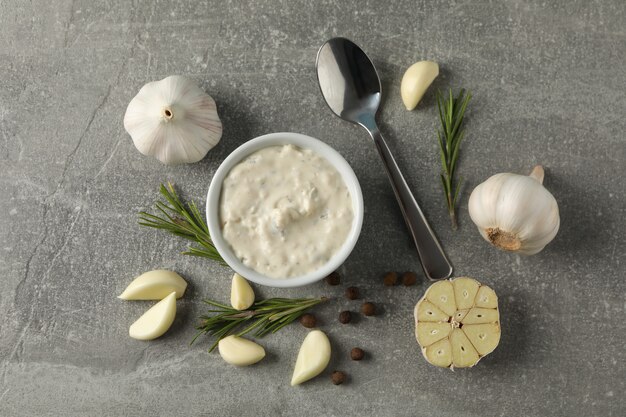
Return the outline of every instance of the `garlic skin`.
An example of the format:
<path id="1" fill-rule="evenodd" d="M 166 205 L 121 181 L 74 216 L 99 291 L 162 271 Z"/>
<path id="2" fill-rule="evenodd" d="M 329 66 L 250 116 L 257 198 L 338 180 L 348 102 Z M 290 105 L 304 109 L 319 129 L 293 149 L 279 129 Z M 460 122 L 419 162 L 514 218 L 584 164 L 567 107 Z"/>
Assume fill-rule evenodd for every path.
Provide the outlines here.
<path id="1" fill-rule="evenodd" d="M 162 80 L 151 82 L 143 86 L 139 92 L 128 105 L 124 118 L 124 127 L 131 137 L 135 146 L 142 154 L 155 157 L 164 164 L 173 165 L 200 161 L 220 140 L 222 133 L 222 124 L 218 116 L 215 101 L 191 80 L 181 76 L 170 76 Z"/>
<path id="2" fill-rule="evenodd" d="M 477 186 L 473 191 L 469 200 L 469 213 L 472 220 L 476 225 L 484 239 L 503 250 L 528 255 L 532 255 L 541 251 L 557 234 L 560 223 L 558 205 L 552 194 L 543 187 L 544 169 L 537 165 L 529 176 L 507 173 L 496 174 Z"/>
<path id="3" fill-rule="evenodd" d="M 428 88 L 439 74 L 439 67 L 437 63 L 430 61 L 421 61 L 412 65 L 408 68 L 403 76 L 401 83 L 401 96 L 404 104 L 409 111 L 414 109 L 422 98 Z"/>

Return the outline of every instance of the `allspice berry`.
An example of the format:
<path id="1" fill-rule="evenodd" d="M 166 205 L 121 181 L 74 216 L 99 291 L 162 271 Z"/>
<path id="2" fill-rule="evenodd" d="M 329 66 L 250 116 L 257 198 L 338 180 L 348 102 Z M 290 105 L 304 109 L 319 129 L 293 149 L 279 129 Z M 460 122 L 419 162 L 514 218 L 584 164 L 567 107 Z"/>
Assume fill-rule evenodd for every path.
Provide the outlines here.
<path id="1" fill-rule="evenodd" d="M 357 287 L 348 287 L 345 292 L 346 299 L 347 298 L 351 300 L 354 300 L 359 298 L 359 292 Z"/>
<path id="2" fill-rule="evenodd" d="M 402 282 L 404 286 L 411 286 L 415 284 L 417 280 L 417 276 L 416 273 L 412 272 L 405 272 L 402 276 Z"/>
<path id="3" fill-rule="evenodd" d="M 300 317 L 300 322 L 304 327 L 308 328 L 312 328 L 316 327 L 316 319 L 314 315 L 309 313 L 306 313 Z"/>
<path id="4" fill-rule="evenodd" d="M 340 274 L 336 271 L 334 271 L 325 278 L 327 284 L 333 286 L 335 286 L 340 284 Z"/>
<path id="5" fill-rule="evenodd" d="M 362 314 L 366 316 L 372 316 L 376 314 L 376 309 L 374 304 L 370 302 L 366 302 L 362 305 L 361 310 Z"/>
<path id="6" fill-rule="evenodd" d="M 339 385 L 345 382 L 346 378 L 346 374 L 344 372 L 340 371 L 334 371 L 331 375 L 331 379 L 333 384 L 335 385 Z"/>
<path id="7" fill-rule="evenodd" d="M 350 323 L 352 316 L 350 311 L 342 311 L 339 315 L 339 319 L 340 323 L 345 324 Z"/>
<path id="8" fill-rule="evenodd" d="M 396 272 L 388 272 L 384 275 L 383 282 L 385 286 L 392 286 L 396 285 L 398 280 L 398 276 Z"/>
<path id="9" fill-rule="evenodd" d="M 350 355 L 352 360 L 359 361 L 363 359 L 365 355 L 365 352 L 361 349 L 357 347 L 356 347 L 352 349 Z"/>

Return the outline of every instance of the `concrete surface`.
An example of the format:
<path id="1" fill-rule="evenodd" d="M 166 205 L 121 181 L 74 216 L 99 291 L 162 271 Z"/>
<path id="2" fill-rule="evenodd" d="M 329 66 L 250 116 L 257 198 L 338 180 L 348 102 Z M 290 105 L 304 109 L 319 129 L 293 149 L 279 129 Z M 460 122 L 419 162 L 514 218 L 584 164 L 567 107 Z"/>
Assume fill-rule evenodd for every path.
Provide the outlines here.
<path id="1" fill-rule="evenodd" d="M 0 416 L 256 415 L 261 416 L 626 416 L 624 237 L 625 219 L 626 9 L 622 0 L 538 1 L 237 1 L 3 0 L 0 4 L 0 385 Z M 261 296 L 336 296 L 317 313 L 335 351 L 329 370 L 342 369 L 350 375 L 349 383 L 335 388 L 327 374 L 297 389 L 288 386 L 295 357 L 306 330 L 297 324 L 261 341 L 270 355 L 253 368 L 236 369 L 206 351 L 207 340 L 188 346 L 205 297 L 227 301 L 230 272 L 207 261 L 180 256 L 184 242 L 136 225 L 136 212 L 152 207 L 160 181 L 173 180 L 187 196 L 202 203 L 213 172 L 229 152 L 246 140 L 271 131 L 298 131 L 324 140 L 344 154 L 362 182 L 367 210 L 362 237 L 342 271 L 344 285 L 339 289 L 320 284 L 293 290 L 256 289 Z M 459 274 L 473 276 L 495 287 L 500 297 L 503 333 L 499 348 L 472 370 L 452 372 L 429 366 L 420 355 L 413 336 L 412 307 L 427 286 L 384 288 L 381 282 L 385 270 L 420 270 L 380 162 L 365 132 L 334 117 L 322 102 L 313 67 L 318 46 L 335 34 L 352 38 L 372 56 L 384 81 L 385 97 L 380 119 L 389 142 Z M 173 74 L 188 75 L 216 98 L 226 131 L 220 144 L 199 164 L 170 168 L 138 153 L 121 125 L 126 105 L 144 83 Z M 496 251 L 481 240 L 467 213 L 467 199 L 474 186 L 497 171 L 527 172 L 539 162 L 547 166 L 546 184 L 560 203 L 562 227 L 555 241 L 541 254 L 527 258 Z M 459 209 L 460 231 L 450 231 L 439 184 L 433 88 L 416 111 L 407 113 L 400 102 L 399 85 L 404 68 L 421 58 L 439 61 L 443 72 L 434 87 L 467 87 L 473 91 L 460 170 L 466 180 Z M 152 303 L 120 301 L 116 297 L 137 274 L 157 267 L 174 268 L 191 283 L 171 332 L 150 344 L 128 338 L 128 326 Z M 339 310 L 360 306 L 340 296 L 346 285 L 354 285 L 385 310 L 381 316 L 340 327 L 335 319 Z M 368 359 L 358 364 L 348 359 L 349 349 L 357 345 L 368 351 Z"/>

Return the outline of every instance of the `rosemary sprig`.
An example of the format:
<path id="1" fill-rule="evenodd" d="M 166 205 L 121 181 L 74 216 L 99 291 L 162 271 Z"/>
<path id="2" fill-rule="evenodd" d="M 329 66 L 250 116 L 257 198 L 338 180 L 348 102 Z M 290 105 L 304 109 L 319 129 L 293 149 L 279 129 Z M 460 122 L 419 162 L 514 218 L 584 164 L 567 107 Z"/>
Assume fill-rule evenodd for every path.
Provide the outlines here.
<path id="1" fill-rule="evenodd" d="M 470 91 L 465 96 L 465 89 L 461 89 L 457 97 L 453 98 L 452 89 L 450 89 L 447 100 L 439 90 L 436 95 L 441 125 L 441 130 L 437 130 L 437 134 L 440 147 L 440 154 L 443 171 L 441 178 L 444 190 L 445 197 L 453 229 L 458 229 L 455 209 L 462 181 L 461 177 L 454 185 L 454 176 L 456 172 L 456 165 L 459 154 L 459 148 L 465 132 L 462 126 L 465 110 L 472 96 Z"/>
<path id="2" fill-rule="evenodd" d="M 192 343 L 200 336 L 204 334 L 214 337 L 215 341 L 208 351 L 214 350 L 221 339 L 229 335 L 234 334 L 241 336 L 253 331 L 256 337 L 262 337 L 270 333 L 275 333 L 298 318 L 309 309 L 322 302 L 327 300 L 324 296 L 322 298 L 303 298 L 299 299 L 277 298 L 266 299 L 255 303 L 247 310 L 240 311 L 226 305 L 209 300 L 204 300 L 205 303 L 211 306 L 206 315 L 200 317 L 201 323 L 196 327 L 198 331 L 194 337 Z"/>
<path id="3" fill-rule="evenodd" d="M 139 224 L 145 226 L 167 231 L 172 234 L 197 243 L 200 246 L 191 246 L 182 254 L 208 258 L 225 265 L 225 263 L 213 244 L 208 228 L 199 210 L 194 202 L 184 203 L 177 194 L 172 184 L 168 182 L 166 186 L 161 183 L 160 190 L 161 195 L 165 198 L 166 202 L 157 201 L 155 205 L 159 215 L 155 215 L 145 212 L 139 212 Z"/>

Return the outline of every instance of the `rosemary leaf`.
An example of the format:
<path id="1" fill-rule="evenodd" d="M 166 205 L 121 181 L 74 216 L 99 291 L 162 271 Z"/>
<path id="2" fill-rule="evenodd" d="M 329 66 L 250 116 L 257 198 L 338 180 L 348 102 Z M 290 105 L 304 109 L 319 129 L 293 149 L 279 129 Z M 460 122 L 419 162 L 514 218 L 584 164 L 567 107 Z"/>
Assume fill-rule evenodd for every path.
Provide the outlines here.
<path id="1" fill-rule="evenodd" d="M 442 167 L 442 172 L 441 177 L 445 198 L 453 229 L 457 229 L 456 210 L 456 206 L 460 190 L 461 180 L 455 182 L 455 176 L 460 149 L 460 145 L 464 137 L 464 131 L 462 127 L 465 112 L 468 104 L 472 96 L 470 92 L 466 93 L 465 89 L 461 89 L 456 98 L 454 97 L 451 88 L 446 97 L 439 91 L 436 94 L 439 117 L 441 124 L 441 128 L 437 131 L 437 135 L 440 148 L 440 156 Z"/>
<path id="2" fill-rule="evenodd" d="M 323 298 L 299 299 L 276 298 L 263 300 L 255 303 L 247 310 L 240 311 L 226 305 L 209 300 L 204 301 L 213 308 L 208 310 L 207 314 L 200 317 L 201 323 L 196 327 L 198 331 L 191 342 L 193 344 L 201 334 L 215 338 L 214 343 L 210 346 L 209 351 L 214 350 L 222 338 L 232 334 L 240 336 L 253 332 L 256 337 L 262 337 L 270 333 L 274 333 L 291 323 L 313 307 L 328 299 Z"/>
<path id="3" fill-rule="evenodd" d="M 167 186 L 161 183 L 160 192 L 166 202 L 158 201 L 154 204 L 158 213 L 154 214 L 143 212 L 139 212 L 139 225 L 153 228 L 165 231 L 179 237 L 195 242 L 198 246 L 191 246 L 182 254 L 207 258 L 226 266 L 224 261 L 214 246 L 207 226 L 202 215 L 194 202 L 185 203 L 179 197 L 171 183 L 167 183 Z"/>

